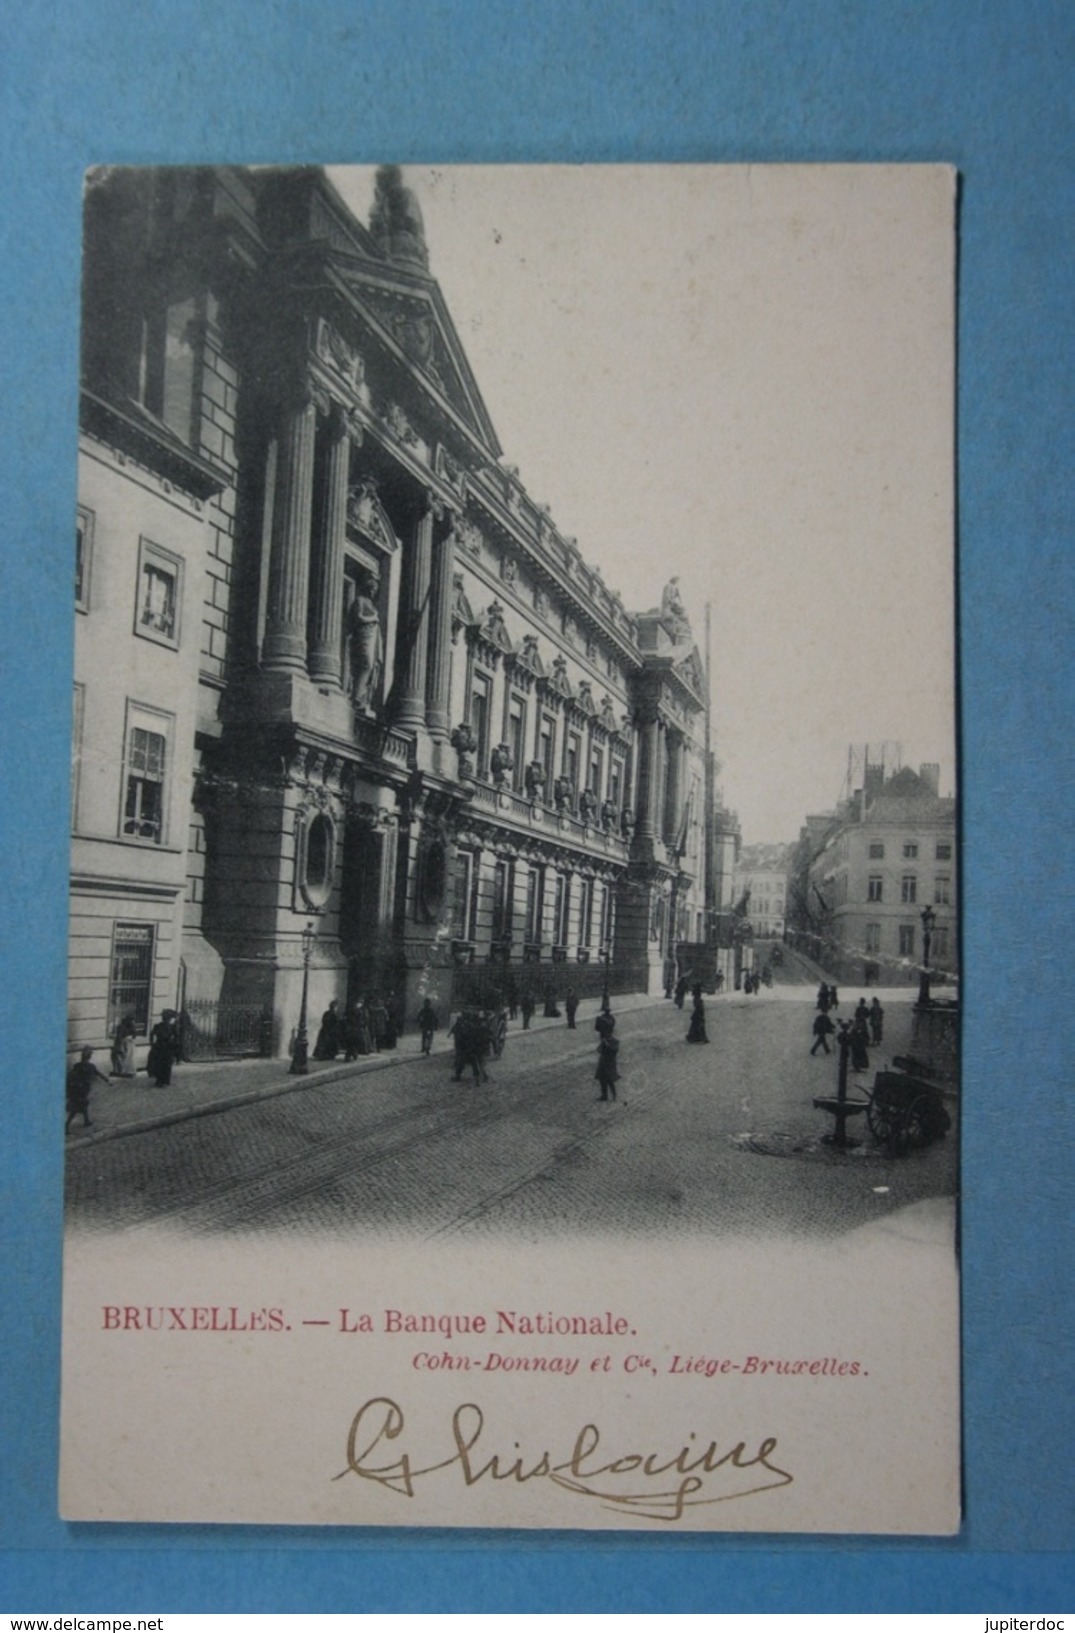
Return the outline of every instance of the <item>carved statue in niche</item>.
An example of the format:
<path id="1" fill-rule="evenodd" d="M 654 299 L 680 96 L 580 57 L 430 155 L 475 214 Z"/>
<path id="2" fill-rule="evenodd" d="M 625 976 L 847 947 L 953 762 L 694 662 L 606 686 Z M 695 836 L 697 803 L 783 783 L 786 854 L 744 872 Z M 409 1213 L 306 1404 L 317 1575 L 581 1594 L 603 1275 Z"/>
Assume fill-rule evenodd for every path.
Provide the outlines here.
<path id="1" fill-rule="evenodd" d="M 603 831 L 610 834 L 614 829 L 617 816 L 617 807 L 612 799 L 606 799 L 601 805 L 601 819 Z"/>
<path id="2" fill-rule="evenodd" d="M 355 707 L 365 711 L 372 710 L 383 669 L 384 649 L 380 619 L 375 600 L 379 589 L 379 579 L 370 571 L 358 582 L 358 592 L 349 610 L 347 635 L 350 649 L 351 693 Z"/>
<path id="3" fill-rule="evenodd" d="M 494 748 L 491 755 L 490 766 L 494 783 L 500 788 L 508 779 L 509 774 L 514 768 L 514 757 L 510 745 L 506 743 L 501 743 Z"/>
<path id="4" fill-rule="evenodd" d="M 597 811 L 597 798 L 592 789 L 586 788 L 581 793 L 579 802 L 582 819 L 588 825 L 592 825 Z"/>
<path id="5" fill-rule="evenodd" d="M 535 802 L 542 799 L 546 782 L 546 775 L 544 767 L 541 762 L 535 760 L 528 764 L 524 773 L 524 783 L 528 797 Z"/>
<path id="6" fill-rule="evenodd" d="M 635 825 L 635 820 L 634 813 L 630 806 L 624 806 L 621 818 L 621 830 L 624 838 L 629 844 L 633 836 Z"/>
<path id="7" fill-rule="evenodd" d="M 574 783 L 566 776 L 560 776 L 555 779 L 553 788 L 555 807 L 558 812 L 565 813 L 572 808 L 575 794 Z"/>

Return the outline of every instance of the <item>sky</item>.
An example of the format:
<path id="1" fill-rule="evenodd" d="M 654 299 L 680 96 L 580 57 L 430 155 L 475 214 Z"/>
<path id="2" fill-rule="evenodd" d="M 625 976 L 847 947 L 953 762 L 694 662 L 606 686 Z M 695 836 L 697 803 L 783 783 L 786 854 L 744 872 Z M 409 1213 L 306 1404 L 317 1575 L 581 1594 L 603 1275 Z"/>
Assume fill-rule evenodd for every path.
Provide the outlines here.
<path id="1" fill-rule="evenodd" d="M 954 178 L 942 166 L 408 167 L 404 174 L 422 209 L 431 263 L 502 445 L 532 495 L 634 611 L 658 605 L 665 581 L 675 572 L 701 649 L 711 604 L 713 729 L 723 800 L 739 814 L 745 843 L 794 839 L 806 814 L 831 808 L 844 791 L 850 746 L 899 744 L 903 764 L 941 763 L 941 793 L 954 791 Z M 361 219 L 369 217 L 374 171 L 330 169 L 329 176 Z"/>

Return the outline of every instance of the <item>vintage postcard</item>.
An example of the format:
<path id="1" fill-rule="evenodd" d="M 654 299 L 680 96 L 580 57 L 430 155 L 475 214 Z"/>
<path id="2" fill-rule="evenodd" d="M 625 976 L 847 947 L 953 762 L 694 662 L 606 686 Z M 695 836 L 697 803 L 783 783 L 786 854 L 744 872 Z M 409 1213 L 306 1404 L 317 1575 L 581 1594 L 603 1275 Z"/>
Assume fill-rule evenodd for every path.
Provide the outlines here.
<path id="1" fill-rule="evenodd" d="M 71 1520 L 946 1534 L 960 1526 L 958 1264 L 958 847 L 954 690 L 954 172 L 942 166 L 245 168 L 101 169 L 86 176 L 75 625 L 61 1510 Z"/>

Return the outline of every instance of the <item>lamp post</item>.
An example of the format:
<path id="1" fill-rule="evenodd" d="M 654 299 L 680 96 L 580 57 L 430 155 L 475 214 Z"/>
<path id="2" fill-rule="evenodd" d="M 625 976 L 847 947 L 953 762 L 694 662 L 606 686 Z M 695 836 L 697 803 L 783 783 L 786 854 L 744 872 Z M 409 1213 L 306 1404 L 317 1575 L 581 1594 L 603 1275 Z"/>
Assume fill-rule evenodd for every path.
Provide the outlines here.
<path id="1" fill-rule="evenodd" d="M 932 936 L 936 915 L 932 907 L 926 906 L 921 913 L 923 932 L 923 958 L 919 984 L 918 1007 L 927 1008 L 930 1001 L 930 957 Z"/>
<path id="2" fill-rule="evenodd" d="M 308 1051 L 307 1016 L 309 969 L 315 937 L 314 925 L 310 921 L 302 931 L 303 969 L 303 981 L 299 1021 L 294 1043 L 290 1068 L 290 1075 L 308 1075 Z"/>
<path id="3" fill-rule="evenodd" d="M 611 944 L 607 942 L 601 950 L 601 955 L 604 965 L 602 999 L 601 1010 L 606 1014 L 610 1012 L 610 972 Z"/>

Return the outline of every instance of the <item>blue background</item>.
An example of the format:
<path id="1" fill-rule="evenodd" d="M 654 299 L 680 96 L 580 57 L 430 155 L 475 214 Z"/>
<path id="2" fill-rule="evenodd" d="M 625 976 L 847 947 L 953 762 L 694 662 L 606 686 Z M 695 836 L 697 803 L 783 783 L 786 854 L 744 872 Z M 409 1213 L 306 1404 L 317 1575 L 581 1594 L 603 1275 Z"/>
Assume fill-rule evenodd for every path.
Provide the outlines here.
<path id="1" fill-rule="evenodd" d="M 1073 1537 L 1071 1071 L 1062 1065 L 1070 983 L 1070 653 L 1071 582 L 1075 8 L 1061 0 L 814 1 L 635 0 L 183 0 L 5 3 L 1 24 L 3 270 L 0 705 L 3 1125 L 2 1297 L 5 1381 L 0 1449 L 0 1608 L 12 1610 L 406 1609 L 693 1610 L 1062 1610 L 1071 1598 Z M 953 1542 L 356 1533 L 64 1526 L 56 1517 L 61 1120 L 71 615 L 81 171 L 91 162 L 388 160 L 952 161 L 962 172 L 959 346 L 960 602 L 966 1005 L 964 1147 L 965 1531 Z"/>

